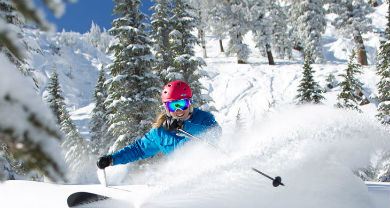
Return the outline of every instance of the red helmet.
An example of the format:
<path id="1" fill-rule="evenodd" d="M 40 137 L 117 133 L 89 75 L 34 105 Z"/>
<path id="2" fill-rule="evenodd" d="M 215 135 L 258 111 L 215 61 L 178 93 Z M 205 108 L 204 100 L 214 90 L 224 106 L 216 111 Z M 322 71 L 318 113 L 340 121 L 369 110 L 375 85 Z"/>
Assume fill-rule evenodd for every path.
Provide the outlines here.
<path id="1" fill-rule="evenodd" d="M 174 81 L 165 85 L 162 91 L 161 96 L 162 102 L 166 103 L 171 101 L 184 99 L 188 99 L 192 97 L 192 92 L 190 87 L 189 86 L 189 85 L 182 81 Z"/>

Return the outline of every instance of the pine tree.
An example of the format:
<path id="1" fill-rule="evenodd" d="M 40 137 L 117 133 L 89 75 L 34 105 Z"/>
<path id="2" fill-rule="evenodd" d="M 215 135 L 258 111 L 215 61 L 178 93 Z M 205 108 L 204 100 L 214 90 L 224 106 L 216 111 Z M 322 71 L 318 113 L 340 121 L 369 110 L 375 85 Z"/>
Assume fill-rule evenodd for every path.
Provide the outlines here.
<path id="1" fill-rule="evenodd" d="M 235 132 L 238 133 L 240 133 L 244 128 L 244 124 L 245 124 L 243 120 L 242 116 L 240 112 L 240 109 L 239 109 L 236 116 L 235 128 Z"/>
<path id="2" fill-rule="evenodd" d="M 150 49 L 151 43 L 147 35 L 145 22 L 147 18 L 139 9 L 141 2 L 138 0 L 115 0 L 114 14 L 119 17 L 112 22 L 113 27 L 109 31 L 116 39 L 108 49 L 115 54 L 114 63 L 108 66 L 112 78 L 108 81 L 109 85 L 108 90 L 108 97 L 106 102 L 109 119 L 108 123 L 109 133 L 117 138 L 110 151 L 115 151 L 128 145 L 145 134 L 150 128 L 150 123 L 154 120 L 155 112 L 159 105 L 159 101 L 158 96 L 162 85 L 156 75 L 152 73 L 151 67 L 154 59 Z"/>
<path id="3" fill-rule="evenodd" d="M 270 1 L 269 4 L 269 17 L 271 21 L 270 23 L 271 25 L 271 42 L 274 49 L 278 58 L 284 59 L 287 56 L 288 59 L 292 59 L 292 42 L 289 40 L 288 35 L 288 18 L 284 7 L 280 6 L 280 4 L 276 1 Z"/>
<path id="4" fill-rule="evenodd" d="M 96 157 L 93 156 L 89 147 L 88 140 L 86 140 L 82 137 L 77 128 L 73 123 L 67 110 L 64 104 L 60 109 L 61 114 L 60 118 L 61 120 L 61 130 L 65 135 L 65 139 L 62 145 L 63 150 L 65 153 L 65 161 L 69 167 L 70 173 L 69 179 L 73 182 L 88 182 L 86 175 L 89 173 L 85 172 L 91 167 L 91 163 L 87 163 L 84 161 L 95 161 Z M 93 165 L 94 169 L 96 167 Z"/>
<path id="5" fill-rule="evenodd" d="M 193 15 L 195 16 L 198 34 L 198 38 L 200 39 L 200 45 L 202 49 L 202 56 L 203 58 L 207 58 L 206 42 L 206 30 L 208 27 L 207 22 L 209 22 L 210 13 L 215 4 L 213 1 L 207 0 L 189 0 L 189 2 L 194 8 Z"/>
<path id="6" fill-rule="evenodd" d="M 199 57 L 195 57 L 194 45 L 199 43 L 199 40 L 191 33 L 196 27 L 195 23 L 196 19 L 188 11 L 194 9 L 184 0 L 174 0 L 173 2 L 175 6 L 172 12 L 173 31 L 170 34 L 170 46 L 174 60 L 173 65 L 168 70 L 167 78 L 171 81 L 177 80 L 181 80 L 189 84 L 193 92 L 193 99 L 201 106 L 211 102 L 210 97 L 204 96 L 201 94 L 201 90 L 204 89 L 199 80 L 202 77 L 207 75 L 199 67 L 206 65 L 203 59 Z"/>
<path id="7" fill-rule="evenodd" d="M 90 31 L 88 34 L 88 38 L 90 43 L 91 43 L 91 45 L 97 48 L 99 47 L 99 44 L 101 36 L 101 31 L 99 26 L 92 21 Z"/>
<path id="8" fill-rule="evenodd" d="M 333 26 L 340 31 L 340 33 L 348 37 L 352 35 L 355 42 L 355 49 L 357 50 L 358 62 L 363 65 L 367 65 L 368 64 L 366 51 L 363 40 L 362 35 L 373 29 L 372 28 L 372 20 L 367 16 L 374 11 L 370 5 L 364 0 L 332 0 L 330 6 L 329 11 L 338 15 L 332 22 Z"/>
<path id="9" fill-rule="evenodd" d="M 208 23 L 209 26 L 212 34 L 218 37 L 219 40 L 220 52 L 223 53 L 225 52 L 222 40 L 226 38 L 229 27 L 226 23 L 226 17 L 229 17 L 230 5 L 229 1 L 220 1 L 216 0 L 218 1 L 213 1 L 214 3 L 211 8 L 210 11 L 210 15 Z"/>
<path id="10" fill-rule="evenodd" d="M 260 49 L 260 51 L 264 51 L 268 58 L 268 61 L 269 65 L 275 65 L 271 49 L 271 35 L 272 30 L 271 25 L 271 21 L 272 21 L 267 14 L 268 12 L 269 3 L 266 1 L 255 1 L 257 0 L 250 2 L 249 6 L 252 17 L 251 21 L 253 21 L 252 25 L 253 25 L 252 31 L 253 35 L 253 38 L 256 44 L 256 47 Z"/>
<path id="11" fill-rule="evenodd" d="M 248 16 L 249 11 L 248 10 L 248 6 L 245 1 L 235 0 L 230 0 L 228 6 L 228 12 L 226 12 L 225 20 L 229 26 L 227 28 L 227 32 L 230 38 L 228 46 L 227 54 L 237 54 L 237 64 L 246 64 L 250 51 L 247 44 L 243 43 L 243 36 L 248 32 L 249 28 L 248 28 L 250 21 L 250 16 Z"/>
<path id="12" fill-rule="evenodd" d="M 57 124 L 60 126 L 60 130 L 64 133 L 65 139 L 62 144 L 63 151 L 65 152 L 65 161 L 70 168 L 72 175 L 71 180 L 75 182 L 76 173 L 79 173 L 85 166 L 84 157 L 90 155 L 90 150 L 88 147 L 88 145 L 79 132 L 76 127 L 73 123 L 71 119 L 62 95 L 62 91 L 59 82 L 58 75 L 55 68 L 50 78 L 50 81 L 48 85 L 48 89 L 49 91 L 46 99 L 49 104 L 50 108 L 57 120 Z"/>
<path id="13" fill-rule="evenodd" d="M 332 89 L 338 85 L 336 78 L 333 74 L 329 74 L 325 81 L 327 81 L 327 85 L 325 86 L 329 89 Z"/>
<path id="14" fill-rule="evenodd" d="M 317 104 L 321 102 L 321 100 L 325 98 L 321 95 L 323 92 L 319 85 L 314 79 L 313 75 L 315 71 L 312 69 L 311 64 L 312 57 L 311 56 L 311 51 L 309 48 L 306 52 L 305 60 L 303 68 L 304 69 L 303 73 L 303 77 L 299 86 L 298 91 L 299 94 L 297 95 L 298 103 L 302 104 L 307 103 L 313 103 Z"/>
<path id="15" fill-rule="evenodd" d="M 50 80 L 47 87 L 48 91 L 48 95 L 46 96 L 46 100 L 49 105 L 50 108 L 54 114 L 54 115 L 57 119 L 57 124 L 61 124 L 61 108 L 65 105 L 64 100 L 65 100 L 63 96 L 62 95 L 62 91 L 59 84 L 58 75 L 55 68 L 54 69 L 50 77 Z"/>
<path id="16" fill-rule="evenodd" d="M 172 55 L 170 49 L 169 38 L 169 34 L 173 29 L 173 24 L 170 20 L 171 17 L 172 3 L 170 0 L 154 0 L 155 4 L 150 8 L 155 11 L 151 17 L 151 28 L 149 33 L 151 38 L 153 41 L 154 55 L 155 53 L 156 60 L 153 66 L 153 70 L 155 70 L 158 74 L 163 83 L 168 83 L 169 81 L 167 78 L 167 69 L 173 65 L 173 60 Z"/>
<path id="17" fill-rule="evenodd" d="M 380 46 L 379 51 L 377 58 L 377 63 L 376 67 L 377 69 L 377 73 L 380 77 L 380 81 L 377 84 L 379 96 L 378 97 L 378 111 L 377 118 L 383 123 L 389 125 L 390 123 L 390 3 L 388 7 L 388 11 L 387 20 L 388 20 L 387 25 L 385 32 L 386 40 L 382 41 Z"/>
<path id="18" fill-rule="evenodd" d="M 105 71 L 103 66 L 100 71 L 99 77 L 95 88 L 94 95 L 95 106 L 92 112 L 92 115 L 89 123 L 91 135 L 91 146 L 92 152 L 96 155 L 100 155 L 107 154 L 108 150 L 108 146 L 110 143 L 109 139 L 112 137 L 107 136 L 106 131 L 107 129 L 106 124 L 108 123 L 107 118 L 107 110 L 105 105 L 105 101 L 107 97 L 107 90 L 105 84 L 106 79 L 105 76 Z"/>
<path id="19" fill-rule="evenodd" d="M 356 74 L 361 74 L 360 70 L 361 66 L 358 62 L 357 64 L 355 57 L 356 55 L 354 51 L 353 50 L 349 60 L 348 66 L 345 71 L 345 74 L 339 75 L 340 76 L 344 78 L 344 79 L 339 85 L 342 89 L 337 98 L 338 100 L 337 107 L 341 108 L 345 108 L 357 110 L 357 111 L 361 112 L 360 108 L 358 107 L 359 105 L 359 101 L 362 100 L 361 96 L 357 93 L 362 90 L 362 86 L 363 84 L 357 79 L 355 77 Z"/>
<path id="20" fill-rule="evenodd" d="M 311 48 L 312 52 L 313 59 L 315 63 L 323 63 L 324 60 L 322 52 L 322 34 L 325 30 L 327 23 L 325 17 L 325 10 L 323 6 L 323 0 L 305 0 L 301 1 L 292 1 L 290 12 L 290 21 L 292 24 L 294 35 L 298 38 L 305 48 Z"/>

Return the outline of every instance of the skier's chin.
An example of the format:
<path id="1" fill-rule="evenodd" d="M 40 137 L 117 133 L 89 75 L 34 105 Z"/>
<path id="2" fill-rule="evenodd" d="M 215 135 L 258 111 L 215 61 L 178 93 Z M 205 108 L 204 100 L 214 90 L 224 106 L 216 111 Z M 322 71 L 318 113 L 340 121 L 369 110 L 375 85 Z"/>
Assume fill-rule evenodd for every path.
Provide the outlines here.
<path id="1" fill-rule="evenodd" d="M 175 112 L 173 116 L 174 117 L 182 120 L 186 120 L 188 117 L 189 113 L 185 111 L 180 111 L 182 112 Z"/>
<path id="2" fill-rule="evenodd" d="M 182 120 L 186 120 L 188 116 L 187 116 L 183 114 L 184 115 L 177 116 L 175 117 L 181 119 Z"/>

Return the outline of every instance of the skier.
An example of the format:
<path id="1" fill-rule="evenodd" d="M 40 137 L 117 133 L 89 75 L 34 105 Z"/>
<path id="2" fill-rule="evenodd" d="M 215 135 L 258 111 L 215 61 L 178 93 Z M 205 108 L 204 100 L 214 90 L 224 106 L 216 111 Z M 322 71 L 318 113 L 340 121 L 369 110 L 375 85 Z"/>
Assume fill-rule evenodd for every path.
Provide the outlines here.
<path id="1" fill-rule="evenodd" d="M 157 117 L 155 122 L 152 124 L 153 128 L 140 139 L 139 139 L 132 144 L 112 154 L 100 157 L 97 163 L 98 168 L 103 169 L 111 165 L 125 164 L 136 161 L 140 159 L 145 159 L 154 156 L 161 150 L 167 157 L 172 151 L 186 143 L 190 138 L 187 137 L 179 132 L 179 128 L 195 136 L 209 139 L 211 142 L 216 140 L 221 135 L 221 129 L 212 114 L 201 110 L 195 107 L 192 100 L 192 92 L 190 87 L 183 81 L 174 81 L 165 85 L 161 94 L 161 98 L 164 105 L 164 111 Z"/>

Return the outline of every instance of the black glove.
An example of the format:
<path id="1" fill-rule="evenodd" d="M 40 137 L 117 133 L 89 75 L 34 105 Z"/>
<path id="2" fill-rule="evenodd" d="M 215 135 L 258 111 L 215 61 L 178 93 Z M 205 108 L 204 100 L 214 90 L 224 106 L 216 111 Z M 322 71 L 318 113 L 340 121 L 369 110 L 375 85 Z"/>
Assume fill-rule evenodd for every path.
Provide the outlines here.
<path id="1" fill-rule="evenodd" d="M 107 155 L 100 157 L 97 162 L 97 165 L 99 169 L 104 169 L 112 164 L 113 159 L 112 158 L 110 155 Z"/>
<path id="2" fill-rule="evenodd" d="M 167 118 L 163 123 L 162 125 L 164 129 L 166 129 L 168 131 L 178 131 L 178 130 L 183 128 L 184 123 L 181 119 L 169 117 L 167 117 Z"/>

